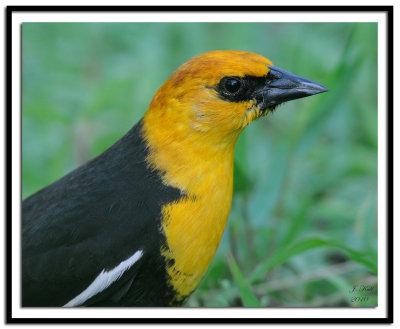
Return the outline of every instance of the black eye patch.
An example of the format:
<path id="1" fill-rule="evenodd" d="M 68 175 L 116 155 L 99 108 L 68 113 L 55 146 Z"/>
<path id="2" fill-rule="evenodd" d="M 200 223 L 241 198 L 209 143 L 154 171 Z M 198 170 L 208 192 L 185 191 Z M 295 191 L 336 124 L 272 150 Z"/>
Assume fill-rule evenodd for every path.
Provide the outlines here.
<path id="1" fill-rule="evenodd" d="M 267 77 L 261 77 L 247 76 L 242 77 L 229 76 L 221 79 L 220 81 L 214 88 L 222 99 L 232 102 L 241 102 L 248 101 L 254 99 L 254 95 L 256 91 L 262 88 L 266 85 Z"/>

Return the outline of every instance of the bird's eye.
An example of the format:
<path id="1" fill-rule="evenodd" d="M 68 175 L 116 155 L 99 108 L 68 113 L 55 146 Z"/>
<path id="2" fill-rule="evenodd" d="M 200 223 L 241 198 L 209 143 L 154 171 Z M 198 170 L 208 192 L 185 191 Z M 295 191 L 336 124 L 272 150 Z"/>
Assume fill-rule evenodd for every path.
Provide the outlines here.
<path id="1" fill-rule="evenodd" d="M 248 82 L 246 76 L 244 77 L 231 76 L 227 76 L 222 78 L 219 82 L 214 88 L 222 99 L 233 102 L 238 102 L 246 100 L 250 100 L 249 87 Z"/>
<path id="2" fill-rule="evenodd" d="M 238 92 L 240 90 L 241 86 L 242 85 L 240 80 L 236 78 L 227 78 L 224 83 L 224 87 L 228 93 L 234 94 Z"/>

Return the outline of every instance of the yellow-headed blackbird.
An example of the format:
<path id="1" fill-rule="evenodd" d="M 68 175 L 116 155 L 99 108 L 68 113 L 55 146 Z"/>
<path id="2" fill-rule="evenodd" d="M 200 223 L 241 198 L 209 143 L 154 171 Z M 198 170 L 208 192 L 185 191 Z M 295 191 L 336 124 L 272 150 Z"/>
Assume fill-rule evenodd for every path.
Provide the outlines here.
<path id="1" fill-rule="evenodd" d="M 319 84 L 274 66 L 272 62 L 257 54 L 239 51 L 213 51 L 192 58 L 177 69 L 155 94 L 145 115 L 129 132 L 102 154 L 25 200 L 22 211 L 22 306 L 156 306 L 181 305 L 196 288 L 213 258 L 225 228 L 231 206 L 232 194 L 234 148 L 238 137 L 244 128 L 256 119 L 265 116 L 283 102 L 324 92 L 328 89 Z"/>

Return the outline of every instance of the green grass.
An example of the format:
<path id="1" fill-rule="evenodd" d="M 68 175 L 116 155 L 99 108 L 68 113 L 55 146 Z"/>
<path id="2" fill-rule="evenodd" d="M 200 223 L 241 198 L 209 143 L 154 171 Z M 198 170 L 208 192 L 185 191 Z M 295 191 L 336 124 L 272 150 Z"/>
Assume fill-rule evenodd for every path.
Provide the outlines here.
<path id="1" fill-rule="evenodd" d="M 329 88 L 330 92 L 284 104 L 274 113 L 248 127 L 239 139 L 235 154 L 234 196 L 229 222 L 217 254 L 199 288 L 189 300 L 187 306 L 268 306 L 272 307 L 337 306 L 361 307 L 377 305 L 377 30 L 376 23 L 122 23 L 95 24 L 47 23 L 24 23 L 22 28 L 23 66 L 22 174 L 24 198 L 52 182 L 113 144 L 143 116 L 154 93 L 179 65 L 199 53 L 219 49 L 234 49 L 256 52 L 270 59 L 278 66 L 321 83 Z M 353 287 L 373 285 L 372 291 L 353 292 Z"/>

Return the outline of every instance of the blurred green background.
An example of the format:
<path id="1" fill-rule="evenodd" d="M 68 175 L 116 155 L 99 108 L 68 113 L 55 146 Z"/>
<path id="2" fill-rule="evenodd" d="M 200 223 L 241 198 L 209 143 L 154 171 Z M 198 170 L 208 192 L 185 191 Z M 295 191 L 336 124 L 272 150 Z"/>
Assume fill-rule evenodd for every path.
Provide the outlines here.
<path id="1" fill-rule="evenodd" d="M 372 23 L 24 23 L 22 27 L 23 67 L 22 173 L 24 198 L 52 182 L 106 149 L 119 139 L 143 116 L 154 93 L 177 67 L 193 56 L 211 50 L 234 49 L 258 53 L 270 59 L 278 66 L 328 86 L 330 92 L 284 104 L 274 113 L 248 127 L 238 141 L 235 156 L 234 197 L 229 222 L 216 256 L 200 286 L 188 301 L 187 306 L 257 306 L 286 307 L 341 306 L 360 307 L 377 305 L 377 24 Z"/>

